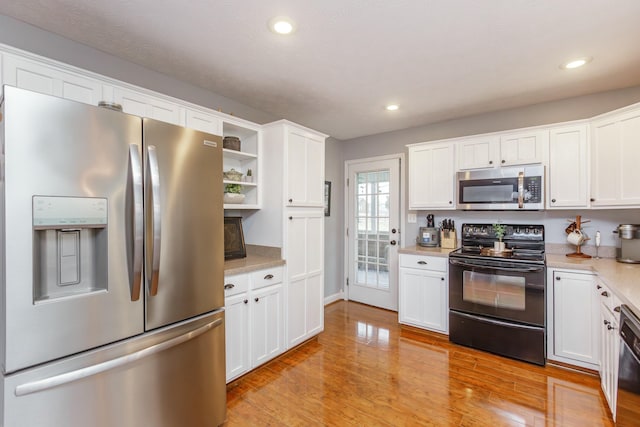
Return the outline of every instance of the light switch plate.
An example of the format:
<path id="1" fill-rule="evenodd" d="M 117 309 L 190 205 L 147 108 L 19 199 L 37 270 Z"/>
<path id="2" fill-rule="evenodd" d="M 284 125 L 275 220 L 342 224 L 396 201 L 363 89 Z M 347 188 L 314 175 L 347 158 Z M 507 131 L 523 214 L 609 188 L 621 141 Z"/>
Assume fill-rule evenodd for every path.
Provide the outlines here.
<path id="1" fill-rule="evenodd" d="M 407 217 L 407 222 L 410 223 L 417 223 L 417 214 L 411 213 L 409 213 Z"/>

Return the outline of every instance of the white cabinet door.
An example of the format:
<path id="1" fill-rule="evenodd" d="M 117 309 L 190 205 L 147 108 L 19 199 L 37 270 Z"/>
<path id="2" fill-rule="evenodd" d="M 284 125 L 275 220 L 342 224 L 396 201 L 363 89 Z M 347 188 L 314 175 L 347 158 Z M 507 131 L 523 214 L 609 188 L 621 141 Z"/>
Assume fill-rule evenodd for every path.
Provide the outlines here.
<path id="1" fill-rule="evenodd" d="M 615 317 L 603 303 L 601 309 L 600 325 L 601 329 L 601 359 L 600 368 L 601 386 L 614 419 L 616 414 L 617 385 L 619 348 L 620 340 L 618 333 L 618 322 Z"/>
<path id="2" fill-rule="evenodd" d="M 454 196 L 455 179 L 454 168 L 454 145 L 449 143 L 427 144 L 409 147 L 409 209 L 415 210 L 426 209 L 455 209 Z"/>
<path id="3" fill-rule="evenodd" d="M 536 163 L 542 163 L 546 149 L 545 145 L 548 144 L 548 132 L 543 130 L 533 130 L 535 131 L 522 132 L 507 134 L 500 136 L 500 164 L 505 166 L 510 165 L 518 165 Z"/>
<path id="4" fill-rule="evenodd" d="M 226 353 L 226 381 L 228 382 L 250 370 L 251 366 L 249 344 L 249 305 L 248 294 L 245 292 L 225 299 L 225 319 Z"/>
<path id="5" fill-rule="evenodd" d="M 286 237 L 285 256 L 287 263 L 288 290 L 287 295 L 287 342 L 289 347 L 295 346 L 323 330 L 324 321 L 323 314 L 324 301 L 323 268 L 324 257 L 323 242 L 324 217 L 322 209 L 290 211 L 286 219 L 285 230 Z"/>
<path id="6" fill-rule="evenodd" d="M 548 180 L 549 186 L 548 190 L 547 207 L 551 209 L 582 208 L 588 207 L 587 171 L 588 167 L 587 146 L 587 125 L 577 125 L 565 127 L 550 129 Z"/>
<path id="7" fill-rule="evenodd" d="M 315 137 L 304 132 L 299 131 L 290 126 L 286 139 L 286 171 L 285 175 L 286 201 L 286 206 L 322 207 L 324 200 L 324 161 L 325 153 L 324 147 L 325 143 L 324 138 Z"/>
<path id="8" fill-rule="evenodd" d="M 466 170 L 488 168 L 499 166 L 499 137 L 493 135 L 491 136 L 481 136 L 468 139 L 462 140 L 457 143 L 458 170 Z"/>
<path id="9" fill-rule="evenodd" d="M 640 206 L 640 188 L 637 184 L 640 180 L 640 170 L 637 161 L 640 156 L 640 109 L 594 121 L 591 126 L 591 207 L 633 207 Z"/>
<path id="10" fill-rule="evenodd" d="M 422 256 L 407 254 L 400 254 L 399 259 L 399 322 L 405 324 L 427 329 L 442 333 L 448 333 L 448 272 L 447 258 Z"/>
<path id="11" fill-rule="evenodd" d="M 252 366 L 257 366 L 275 357 L 283 352 L 285 348 L 284 332 L 284 298 L 282 284 L 276 285 L 260 289 L 251 293 L 252 314 L 251 319 L 252 325 L 251 330 L 252 362 Z"/>
<path id="12" fill-rule="evenodd" d="M 186 109 L 186 114 L 185 127 L 216 135 L 222 135 L 222 120 L 218 117 L 212 114 L 190 109 Z"/>
<path id="13" fill-rule="evenodd" d="M 400 300 L 399 309 L 399 322 L 443 333 L 448 333 L 448 294 L 446 273 L 404 268 L 400 268 L 399 293 Z"/>
<path id="14" fill-rule="evenodd" d="M 181 107 L 177 104 L 145 94 L 120 87 L 115 87 L 113 93 L 114 101 L 122 106 L 124 112 L 142 117 L 146 117 L 180 126 L 184 125 L 184 121 L 182 117 Z"/>
<path id="15" fill-rule="evenodd" d="M 597 370 L 599 363 L 599 340 L 600 330 L 599 326 L 600 310 L 600 304 L 593 290 L 595 280 L 593 275 L 559 271 L 553 271 L 553 359 Z"/>
<path id="16" fill-rule="evenodd" d="M 103 92 L 103 86 L 101 81 L 65 70 L 46 65 L 10 54 L 3 54 L 3 83 L 20 88 L 76 101 L 96 106 L 102 100 Z"/>

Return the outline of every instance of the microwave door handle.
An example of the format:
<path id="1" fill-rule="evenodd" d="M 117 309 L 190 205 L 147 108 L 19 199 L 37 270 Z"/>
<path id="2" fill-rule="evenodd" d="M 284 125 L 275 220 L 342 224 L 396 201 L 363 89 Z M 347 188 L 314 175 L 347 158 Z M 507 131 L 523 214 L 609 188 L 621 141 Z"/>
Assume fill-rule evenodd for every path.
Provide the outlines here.
<path id="1" fill-rule="evenodd" d="M 518 177 L 518 208 L 521 208 L 520 209 L 524 207 L 524 172 L 519 172 Z"/>
<path id="2" fill-rule="evenodd" d="M 159 172 L 156 147 L 152 145 L 147 147 L 148 172 L 150 188 L 151 204 L 149 208 L 152 225 L 152 242 L 150 250 L 148 252 L 147 267 L 151 267 L 146 270 L 150 276 L 148 280 L 149 294 L 154 297 L 158 292 L 159 270 L 161 243 L 161 217 L 160 194 Z M 149 185 L 146 190 L 149 191 Z"/>
<path id="3" fill-rule="evenodd" d="M 130 144 L 129 148 L 131 173 L 131 180 L 133 196 L 133 277 L 131 283 L 131 301 L 137 301 L 140 297 L 142 274 L 144 230 L 143 197 L 143 190 L 142 165 L 137 144 Z"/>

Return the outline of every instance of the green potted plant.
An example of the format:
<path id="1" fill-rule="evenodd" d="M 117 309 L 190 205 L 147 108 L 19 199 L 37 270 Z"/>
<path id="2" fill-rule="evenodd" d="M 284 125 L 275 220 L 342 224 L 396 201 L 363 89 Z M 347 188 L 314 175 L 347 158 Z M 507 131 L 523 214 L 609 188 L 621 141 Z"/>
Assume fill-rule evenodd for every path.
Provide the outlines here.
<path id="1" fill-rule="evenodd" d="M 253 182 L 253 180 L 252 169 L 248 169 L 246 175 L 246 181 L 249 182 Z"/>
<path id="2" fill-rule="evenodd" d="M 505 249 L 505 244 L 502 240 L 505 234 L 506 230 L 506 225 L 499 223 L 495 223 L 497 224 L 493 224 L 492 228 L 495 235 L 498 239 L 498 241 L 494 243 L 494 251 L 497 252 L 503 252 Z"/>
<path id="3" fill-rule="evenodd" d="M 238 184 L 226 184 L 224 190 L 224 195 L 223 197 L 224 203 L 231 204 L 243 203 L 245 196 L 242 192 L 242 185 Z"/>

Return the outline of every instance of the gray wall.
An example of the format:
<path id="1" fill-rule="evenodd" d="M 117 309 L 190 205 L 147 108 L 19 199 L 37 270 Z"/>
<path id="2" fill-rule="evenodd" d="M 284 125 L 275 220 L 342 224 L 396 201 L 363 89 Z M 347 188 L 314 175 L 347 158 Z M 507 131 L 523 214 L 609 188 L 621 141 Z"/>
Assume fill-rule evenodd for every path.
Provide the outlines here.
<path id="1" fill-rule="evenodd" d="M 344 235 L 344 164 L 342 153 L 343 143 L 333 138 L 328 138 L 325 151 L 325 180 L 332 183 L 330 216 L 325 218 L 325 243 L 324 247 L 325 269 L 325 296 L 333 296 L 343 289 L 343 255 Z"/>

